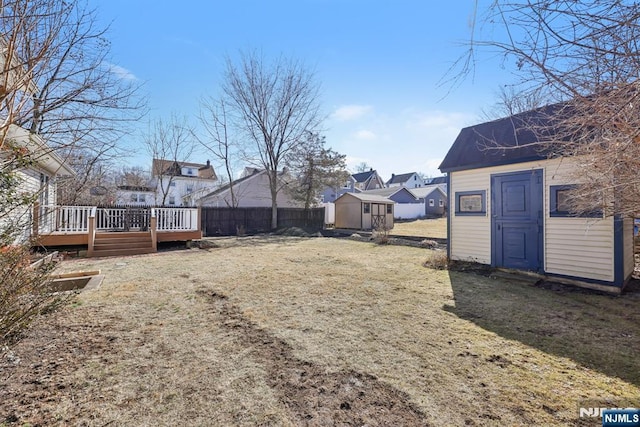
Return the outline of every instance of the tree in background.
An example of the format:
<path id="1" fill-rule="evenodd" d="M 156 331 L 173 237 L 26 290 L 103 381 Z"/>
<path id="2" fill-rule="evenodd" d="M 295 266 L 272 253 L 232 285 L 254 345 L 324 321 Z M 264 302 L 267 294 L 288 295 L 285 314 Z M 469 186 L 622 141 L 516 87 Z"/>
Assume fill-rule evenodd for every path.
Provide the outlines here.
<path id="1" fill-rule="evenodd" d="M 325 147 L 326 139 L 318 134 L 310 132 L 307 136 L 307 143 L 301 145 L 291 153 L 288 163 L 290 171 L 294 178 L 288 188 L 293 199 L 304 204 L 305 209 L 311 208 L 317 201 L 322 190 L 327 187 L 334 188 L 341 187 L 350 175 L 346 168 L 346 156 Z"/>
<path id="2" fill-rule="evenodd" d="M 267 62 L 262 55 L 253 52 L 241 54 L 238 64 L 227 58 L 226 71 L 223 87 L 223 91 L 228 114 L 232 117 L 235 128 L 246 143 L 241 147 L 244 158 L 266 171 L 269 181 L 272 204 L 272 215 L 271 228 L 277 228 L 277 196 L 282 187 L 280 172 L 293 152 L 308 142 L 307 133 L 315 131 L 321 121 L 319 112 L 318 89 L 313 74 L 297 61 L 281 57 L 272 62 Z"/>
<path id="3" fill-rule="evenodd" d="M 178 118 L 174 113 L 168 121 L 158 119 L 150 123 L 149 129 L 144 138 L 144 143 L 153 160 L 151 174 L 157 180 L 156 191 L 160 197 L 156 197 L 162 206 L 166 205 L 172 184 L 176 176 L 180 176 L 180 168 L 179 163 L 187 160 L 194 151 L 194 133 L 186 118 Z"/>
<path id="4" fill-rule="evenodd" d="M 227 106 L 224 99 L 215 99 L 210 97 L 201 100 L 200 107 L 200 121 L 206 133 L 206 137 L 198 139 L 198 142 L 212 154 L 215 160 L 222 163 L 225 173 L 229 188 L 230 196 L 229 207 L 234 208 L 238 207 L 239 199 L 234 187 L 234 164 L 240 158 L 238 144 L 232 139 L 231 132 L 227 110 Z"/>
<path id="5" fill-rule="evenodd" d="M 366 162 L 362 162 L 355 166 L 356 173 L 368 172 L 373 168 Z"/>
<path id="6" fill-rule="evenodd" d="M 513 63 L 518 80 L 512 98 L 537 98 L 547 104 L 558 103 L 551 118 L 527 125 L 538 135 L 540 148 L 554 157 L 572 157 L 578 164 L 573 177 L 579 185 L 572 193 L 572 206 L 577 213 L 604 209 L 607 214 L 633 215 L 640 211 L 640 184 L 637 172 L 640 168 L 640 88 L 637 83 L 640 72 L 640 9 L 636 2 L 619 0 L 557 1 L 552 2 L 539 0 L 519 1 L 493 1 L 480 25 L 476 25 L 467 54 L 459 61 L 460 71 L 456 76 L 463 77 L 474 71 L 478 49 L 487 48 L 501 52 L 506 64 Z M 491 36 L 482 36 L 482 28 L 491 30 Z"/>

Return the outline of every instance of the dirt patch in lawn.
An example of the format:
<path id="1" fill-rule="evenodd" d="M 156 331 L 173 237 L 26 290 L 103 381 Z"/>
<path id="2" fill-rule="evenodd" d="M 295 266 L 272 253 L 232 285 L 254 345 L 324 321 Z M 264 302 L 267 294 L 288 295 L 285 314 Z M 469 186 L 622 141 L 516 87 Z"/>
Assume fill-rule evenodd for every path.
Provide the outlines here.
<path id="1" fill-rule="evenodd" d="M 261 360 L 267 372 L 267 383 L 278 392 L 290 415 L 291 419 L 295 424 L 330 425 L 338 424 L 375 426 L 382 425 L 423 426 L 427 424 L 424 414 L 411 403 L 408 395 L 380 381 L 373 375 L 352 371 L 329 372 L 321 366 L 295 357 L 289 344 L 275 337 L 242 316 L 241 312 L 229 302 L 228 297 L 222 294 L 200 289 L 200 294 L 208 298 L 221 324 L 236 335 L 244 348 L 250 351 L 256 359 Z"/>
<path id="2" fill-rule="evenodd" d="M 640 395 L 637 354 L 640 348 L 640 320 L 635 293 L 617 297 L 547 290 L 503 278 L 423 268 L 429 249 L 359 242 L 349 239 L 256 236 L 219 238 L 206 248 L 127 257 L 63 261 L 61 271 L 100 270 L 106 276 L 100 289 L 75 295 L 72 305 L 35 323 L 20 342 L 0 351 L 0 425 L 160 425 L 290 426 L 316 425 L 576 425 L 579 403 L 596 398 L 637 400 Z"/>

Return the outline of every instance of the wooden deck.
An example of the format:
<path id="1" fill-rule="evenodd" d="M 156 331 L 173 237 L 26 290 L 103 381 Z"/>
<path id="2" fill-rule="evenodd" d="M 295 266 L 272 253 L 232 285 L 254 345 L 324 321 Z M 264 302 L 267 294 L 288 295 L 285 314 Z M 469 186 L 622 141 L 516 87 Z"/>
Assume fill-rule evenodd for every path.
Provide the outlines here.
<path id="1" fill-rule="evenodd" d="M 39 209 L 35 214 L 39 228 L 34 231 L 39 245 L 46 247 L 87 246 L 88 256 L 109 256 L 156 252 L 158 242 L 173 242 L 188 241 L 202 238 L 202 232 L 200 228 L 200 210 L 196 208 L 110 208 L 61 206 Z"/>

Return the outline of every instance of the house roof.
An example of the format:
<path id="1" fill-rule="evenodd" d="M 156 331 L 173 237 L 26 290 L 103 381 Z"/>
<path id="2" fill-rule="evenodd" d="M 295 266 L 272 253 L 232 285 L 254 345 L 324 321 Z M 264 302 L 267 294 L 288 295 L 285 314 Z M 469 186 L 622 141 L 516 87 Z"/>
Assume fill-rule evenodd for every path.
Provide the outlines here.
<path id="1" fill-rule="evenodd" d="M 352 174 L 352 176 L 355 180 L 357 183 L 364 182 L 369 179 L 372 175 L 376 174 L 376 171 L 371 169 L 371 170 L 354 174 Z"/>
<path id="2" fill-rule="evenodd" d="M 165 175 L 181 176 L 181 168 L 185 167 L 198 168 L 198 178 L 209 179 L 218 179 L 213 168 L 209 161 L 205 164 L 159 159 L 152 159 L 152 176 Z"/>
<path id="3" fill-rule="evenodd" d="M 404 183 L 409 180 L 412 176 L 416 174 L 415 172 L 411 172 L 411 173 L 400 174 L 398 175 L 392 174 L 392 177 L 388 180 L 386 184 L 395 184 Z"/>
<path id="4" fill-rule="evenodd" d="M 483 123 L 462 129 L 439 167 L 440 171 L 447 172 L 539 160 L 548 158 L 549 151 L 538 142 L 548 142 L 552 140 L 554 135 L 558 134 L 557 129 L 558 118 L 567 114 L 566 104 L 554 104 L 497 120 Z"/>
<path id="5" fill-rule="evenodd" d="M 447 182 L 447 177 L 445 176 L 439 176 L 441 177 L 436 177 L 427 179 L 425 182 L 426 185 L 437 184 L 446 184 Z"/>
<path id="6" fill-rule="evenodd" d="M 417 198 L 426 198 L 427 196 L 435 191 L 440 191 L 446 197 L 446 190 L 443 189 L 441 184 L 433 184 L 422 187 L 414 188 L 408 190 Z"/>
<path id="7" fill-rule="evenodd" d="M 350 196 L 354 197 L 364 202 L 369 202 L 382 203 L 393 204 L 393 201 L 385 197 L 380 195 L 372 194 L 365 192 L 358 193 L 345 193 L 336 199 L 336 203 L 340 199 Z"/>
<path id="8" fill-rule="evenodd" d="M 258 169 L 253 169 L 252 173 L 248 175 L 245 175 L 240 178 L 233 181 L 232 183 L 224 185 L 213 191 L 201 197 L 201 198 L 205 198 L 223 193 L 229 190 L 232 185 L 236 185 L 240 183 L 248 180 L 254 177 L 264 173 L 267 171 Z"/>
<path id="9" fill-rule="evenodd" d="M 154 189 L 151 187 L 145 186 L 125 185 L 121 185 L 116 187 L 120 190 L 126 191 L 145 192 L 154 192 Z"/>
<path id="10" fill-rule="evenodd" d="M 54 152 L 52 148 L 48 147 L 39 135 L 31 133 L 24 128 L 11 124 L 7 131 L 6 138 L 12 140 L 18 145 L 24 147 L 29 151 L 31 159 L 35 161 L 41 168 L 54 175 L 65 176 L 73 176 L 77 174 L 59 155 Z"/>
<path id="11" fill-rule="evenodd" d="M 415 195 L 409 191 L 406 187 L 393 187 L 389 188 L 384 188 L 368 190 L 362 191 L 361 194 L 379 195 L 380 196 L 389 198 L 397 193 L 402 192 L 407 192 L 410 196 L 415 198 Z"/>

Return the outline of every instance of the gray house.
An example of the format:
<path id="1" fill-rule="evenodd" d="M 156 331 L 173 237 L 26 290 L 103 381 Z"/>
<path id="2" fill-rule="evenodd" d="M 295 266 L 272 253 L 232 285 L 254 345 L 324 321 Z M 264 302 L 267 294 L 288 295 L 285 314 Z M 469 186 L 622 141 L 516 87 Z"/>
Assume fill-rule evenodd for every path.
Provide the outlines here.
<path id="1" fill-rule="evenodd" d="M 408 190 L 418 199 L 423 202 L 425 206 L 424 215 L 428 217 L 441 217 L 445 215 L 447 210 L 447 202 L 446 185 L 442 184 L 432 184 L 424 187 L 416 188 Z"/>

